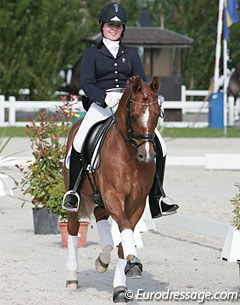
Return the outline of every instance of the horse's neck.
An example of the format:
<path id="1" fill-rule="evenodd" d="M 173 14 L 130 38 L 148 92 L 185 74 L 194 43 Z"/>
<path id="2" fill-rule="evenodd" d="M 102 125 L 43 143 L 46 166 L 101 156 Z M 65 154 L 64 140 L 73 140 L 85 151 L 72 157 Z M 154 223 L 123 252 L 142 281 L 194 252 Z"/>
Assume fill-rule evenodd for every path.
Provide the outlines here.
<path id="1" fill-rule="evenodd" d="M 127 132 L 126 125 L 127 106 L 127 103 L 129 96 L 127 96 L 126 99 L 120 101 L 116 114 L 116 120 L 119 128 L 125 133 Z"/>

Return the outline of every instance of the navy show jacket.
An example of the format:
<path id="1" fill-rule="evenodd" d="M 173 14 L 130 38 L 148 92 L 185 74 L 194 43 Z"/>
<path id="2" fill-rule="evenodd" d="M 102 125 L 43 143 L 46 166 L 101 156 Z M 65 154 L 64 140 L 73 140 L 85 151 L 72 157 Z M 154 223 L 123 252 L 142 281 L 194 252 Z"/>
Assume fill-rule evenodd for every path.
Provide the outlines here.
<path id="1" fill-rule="evenodd" d="M 106 95 L 106 90 L 114 88 L 125 88 L 127 80 L 132 76 L 139 75 L 145 82 L 146 78 L 141 61 L 136 49 L 120 44 L 116 60 L 103 43 L 102 41 L 98 46 L 94 46 L 86 49 L 83 56 L 80 80 L 81 88 L 89 99 L 104 107 L 107 105 L 104 102 Z"/>

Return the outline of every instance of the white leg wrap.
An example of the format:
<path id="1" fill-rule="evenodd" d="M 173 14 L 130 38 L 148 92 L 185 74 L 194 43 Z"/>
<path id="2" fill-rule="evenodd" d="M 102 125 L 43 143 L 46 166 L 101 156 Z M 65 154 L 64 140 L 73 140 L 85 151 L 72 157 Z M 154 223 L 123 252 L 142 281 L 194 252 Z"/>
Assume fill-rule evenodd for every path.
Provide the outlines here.
<path id="1" fill-rule="evenodd" d="M 137 256 L 137 252 L 136 250 L 134 238 L 133 231 L 130 229 L 126 229 L 121 232 L 121 236 L 123 251 L 125 260 L 128 256 L 128 255 L 132 255 Z"/>
<path id="2" fill-rule="evenodd" d="M 111 252 L 114 246 L 112 237 L 110 223 L 107 221 L 109 220 L 101 220 L 96 223 L 100 241 L 101 249 L 103 250 L 101 254 L 99 255 L 102 262 L 106 264 L 109 264 L 111 257 Z"/>
<path id="3" fill-rule="evenodd" d="M 77 272 L 75 271 L 70 270 L 68 273 L 67 280 L 70 281 L 77 281 L 78 279 Z"/>
<path id="4" fill-rule="evenodd" d="M 114 243 L 113 245 L 113 240 L 111 232 L 111 226 L 108 220 L 99 220 L 101 221 L 97 221 L 97 228 L 99 236 L 101 248 L 103 249 L 107 246 L 112 246 L 113 249 Z"/>
<path id="5" fill-rule="evenodd" d="M 161 135 L 157 129 L 156 127 L 155 132 L 161 144 L 163 155 L 163 157 L 165 157 L 167 153 L 167 150 L 166 145 Z"/>
<path id="6" fill-rule="evenodd" d="M 114 277 L 113 284 L 113 288 L 117 287 L 118 286 L 125 286 L 126 288 L 126 276 L 124 271 L 126 264 L 126 260 L 124 259 L 119 258 L 116 267 Z"/>
<path id="7" fill-rule="evenodd" d="M 110 263 L 111 257 L 111 252 L 113 248 L 110 244 L 108 247 L 107 245 L 99 255 L 100 258 L 103 263 L 108 264 Z"/>
<path id="8" fill-rule="evenodd" d="M 78 271 L 78 236 L 73 236 L 69 234 L 68 237 L 68 248 L 67 265 L 67 269 L 70 271 Z"/>

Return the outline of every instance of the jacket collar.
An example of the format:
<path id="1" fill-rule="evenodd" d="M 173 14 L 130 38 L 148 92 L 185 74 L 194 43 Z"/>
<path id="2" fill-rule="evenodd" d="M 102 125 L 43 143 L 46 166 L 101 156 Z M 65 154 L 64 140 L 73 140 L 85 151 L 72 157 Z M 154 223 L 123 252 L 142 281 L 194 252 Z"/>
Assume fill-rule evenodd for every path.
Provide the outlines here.
<path id="1" fill-rule="evenodd" d="M 109 50 L 107 48 L 104 44 L 102 40 L 101 40 L 97 47 L 98 47 L 99 52 L 100 52 L 112 58 L 113 57 Z M 126 52 L 126 46 L 120 42 L 118 53 L 116 58 L 117 58 Z"/>

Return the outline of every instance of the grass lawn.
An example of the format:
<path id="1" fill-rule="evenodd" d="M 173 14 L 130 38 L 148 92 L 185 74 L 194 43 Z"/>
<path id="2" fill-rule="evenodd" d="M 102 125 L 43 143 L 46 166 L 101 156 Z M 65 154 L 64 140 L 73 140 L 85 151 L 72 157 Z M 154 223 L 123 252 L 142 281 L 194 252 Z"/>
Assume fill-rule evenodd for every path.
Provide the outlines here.
<path id="1" fill-rule="evenodd" d="M 224 129 L 212 128 L 161 128 L 161 133 L 163 137 L 180 138 L 194 138 L 198 137 L 211 138 L 215 138 L 224 137 Z M 9 137 L 26 137 L 26 128 L 24 127 L 11 127 L 3 128 L 5 127 L 0 128 L 0 138 L 2 133 L 4 133 L 4 136 Z M 240 128 L 227 128 L 226 138 L 227 137 L 236 138 L 240 137 Z"/>
<path id="2" fill-rule="evenodd" d="M 181 138 L 194 138 L 198 137 L 205 138 L 216 138 L 225 137 L 223 128 L 161 128 L 161 133 L 163 137 Z M 226 131 L 226 137 L 236 138 L 240 137 L 240 128 L 227 128 Z"/>

